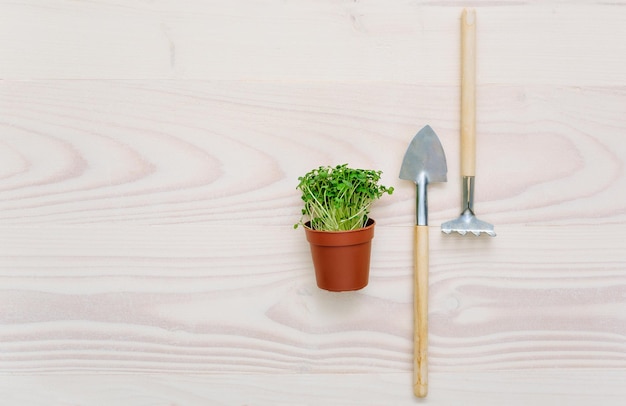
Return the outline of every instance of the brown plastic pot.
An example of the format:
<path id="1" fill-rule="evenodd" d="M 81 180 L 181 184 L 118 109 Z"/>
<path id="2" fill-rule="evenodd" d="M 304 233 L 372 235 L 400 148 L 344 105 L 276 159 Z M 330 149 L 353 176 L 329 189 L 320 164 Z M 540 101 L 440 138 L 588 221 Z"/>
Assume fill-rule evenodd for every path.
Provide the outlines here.
<path id="1" fill-rule="evenodd" d="M 375 220 L 369 219 L 365 227 L 360 229 L 349 231 L 322 231 L 310 229 L 310 222 L 305 223 L 305 228 L 306 237 L 309 243 L 318 287 L 325 290 L 334 291 L 349 291 L 362 289 L 368 284 L 370 263 L 371 244 L 374 234 Z"/>

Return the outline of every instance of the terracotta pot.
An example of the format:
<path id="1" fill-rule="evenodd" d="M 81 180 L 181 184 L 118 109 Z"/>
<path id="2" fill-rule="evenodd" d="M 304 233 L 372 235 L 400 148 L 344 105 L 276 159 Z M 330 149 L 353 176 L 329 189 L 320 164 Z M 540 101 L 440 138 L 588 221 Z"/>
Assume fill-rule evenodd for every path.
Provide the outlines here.
<path id="1" fill-rule="evenodd" d="M 375 220 L 369 219 L 365 228 L 349 231 L 324 231 L 312 230 L 309 222 L 305 223 L 305 233 L 310 246 L 316 277 L 317 284 L 319 288 L 331 291 L 348 291 L 362 289 L 368 284 L 370 262 L 371 244 L 374 234 Z"/>

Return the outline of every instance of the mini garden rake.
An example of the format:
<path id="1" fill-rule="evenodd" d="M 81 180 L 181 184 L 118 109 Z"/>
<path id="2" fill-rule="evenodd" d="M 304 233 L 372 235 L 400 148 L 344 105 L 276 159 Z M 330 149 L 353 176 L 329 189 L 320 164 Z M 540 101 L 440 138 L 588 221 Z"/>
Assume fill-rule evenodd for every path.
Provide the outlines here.
<path id="1" fill-rule="evenodd" d="M 462 191 L 462 212 L 459 217 L 441 225 L 441 230 L 445 233 L 449 234 L 454 231 L 462 235 L 469 233 L 479 236 L 483 232 L 493 237 L 496 236 L 493 225 L 478 219 L 474 213 L 474 194 L 476 135 L 475 127 L 476 112 L 475 81 L 476 73 L 476 22 L 475 11 L 464 9 L 462 15 L 462 24 L 461 28 L 462 38 L 462 48 L 461 103 L 461 159 Z"/>

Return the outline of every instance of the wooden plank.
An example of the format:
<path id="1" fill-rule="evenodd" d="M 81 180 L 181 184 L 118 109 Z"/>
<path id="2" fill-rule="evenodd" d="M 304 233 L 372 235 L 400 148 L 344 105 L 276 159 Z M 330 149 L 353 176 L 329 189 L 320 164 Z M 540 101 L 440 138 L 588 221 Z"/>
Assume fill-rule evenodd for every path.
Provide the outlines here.
<path id="1" fill-rule="evenodd" d="M 412 367 L 412 226 L 377 226 L 369 286 L 362 291 L 340 294 L 321 291 L 315 285 L 308 249 L 301 231 L 283 227 L 208 226 L 178 227 L 28 227 L 2 228 L 0 241 L 0 373 L 218 373 L 314 373 L 319 374 L 408 372 Z M 498 238 L 467 238 L 443 235 L 433 226 L 430 241 L 430 365 L 433 372 L 524 370 L 558 368 L 626 368 L 626 321 L 623 309 L 626 304 L 626 251 L 622 225 L 550 227 L 500 227 Z"/>
<path id="2" fill-rule="evenodd" d="M 269 375 L 112 375 L 106 374 L 3 376 L 0 382 L 0 394 L 6 403 L 25 406 L 73 404 L 106 405 L 185 405 L 189 406 L 222 405 L 376 405 L 415 405 L 415 400 L 410 392 L 410 373 L 392 374 L 323 375 L 307 374 Z M 524 405 L 550 406 L 556 404 L 578 405 L 601 404 L 607 406 L 621 405 L 626 394 L 623 383 L 626 376 L 625 370 L 588 371 L 584 370 L 525 371 L 507 371 L 492 373 L 434 373 L 432 377 L 428 403 L 435 405 L 463 404 L 500 405 Z"/>
<path id="3" fill-rule="evenodd" d="M 458 175 L 459 3 L 453 0 L 434 3 L 322 0 L 317 2 L 162 0 L 129 3 L 119 0 L 84 2 L 18 0 L 0 2 L 0 294 L 0 396 L 5 404 L 60 404 L 268 404 L 412 404 L 412 257 L 413 187 L 395 176 L 407 143 L 421 126 L 429 123 L 439 132 L 448 156 L 450 182 L 430 189 L 430 396 L 431 404 L 538 405 L 621 405 L 626 394 L 626 293 L 624 225 L 626 221 L 625 131 L 626 79 L 626 2 L 597 0 L 570 2 L 483 0 L 472 3 L 478 8 L 478 156 L 477 209 L 480 217 L 496 224 L 497 239 L 441 235 L 436 225 L 457 215 L 460 190 Z M 290 229 L 301 209 L 295 186 L 297 177 L 317 165 L 345 163 L 384 170 L 384 183 L 396 186 L 396 193 L 374 206 L 377 225 L 370 285 L 362 291 L 338 294 L 316 288 L 303 231 Z"/>
<path id="4" fill-rule="evenodd" d="M 414 86 L 386 83 L 340 84 L 264 82 L 149 81 L 5 81 L 0 84 L 0 225 L 120 224 L 293 224 L 299 219 L 300 201 L 296 190 L 297 178 L 316 166 L 342 164 L 382 169 L 385 184 L 396 186 L 396 193 L 375 204 L 374 215 L 386 224 L 407 224 L 413 221 L 414 187 L 396 178 L 408 141 L 426 123 L 438 131 L 448 158 L 449 183 L 431 186 L 429 209 L 433 226 L 458 215 L 460 198 L 458 86 Z M 626 149 L 624 144 L 626 87 L 479 86 L 476 207 L 481 217 L 495 224 L 623 224 L 626 220 L 626 176 L 623 171 Z"/>
<path id="5" fill-rule="evenodd" d="M 458 82 L 459 68 L 460 5 L 456 2 L 419 5 L 409 1 L 390 3 L 382 0 L 353 2 L 322 1 L 288 4 L 280 0 L 223 2 L 181 1 L 164 0 L 129 4 L 125 2 L 80 2 L 19 0 L 0 4 L 0 77 L 4 79 L 166 79 L 339 81 L 343 82 L 384 81 L 418 84 L 452 84 Z M 626 10 L 621 2 L 588 2 L 577 4 L 496 1 L 478 3 L 478 83 L 515 84 L 608 85 L 626 85 L 625 61 Z"/>

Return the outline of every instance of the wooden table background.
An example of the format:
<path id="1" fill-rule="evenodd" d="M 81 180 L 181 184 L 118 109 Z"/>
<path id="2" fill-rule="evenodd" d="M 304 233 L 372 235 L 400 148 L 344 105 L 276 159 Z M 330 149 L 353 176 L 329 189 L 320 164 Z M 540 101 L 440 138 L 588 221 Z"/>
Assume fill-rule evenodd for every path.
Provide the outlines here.
<path id="1" fill-rule="evenodd" d="M 626 394 L 626 131 L 626 1 L 414 1 L 352 0 L 124 1 L 0 0 L 0 398 L 3 405 L 455 405 L 622 405 Z M 384 170 L 383 181 L 397 190 L 372 207 L 378 223 L 374 242 L 370 285 L 362 291 L 338 294 L 317 289 L 303 232 L 291 229 L 301 211 L 296 178 L 316 166 L 342 163 Z M 430 396 L 421 403 L 412 397 L 412 236 L 414 189 L 396 178 L 407 143 L 425 123 L 437 130 L 448 158 L 449 183 L 430 187 L 431 260 L 430 287 Z M 461 6 L 476 6 L 478 19 L 478 153 L 476 209 L 481 218 L 496 225 L 496 239 L 442 235 L 438 225 L 459 214 L 459 68 Z"/>

